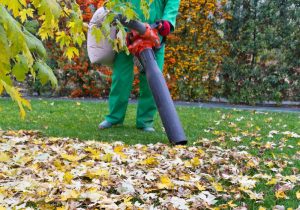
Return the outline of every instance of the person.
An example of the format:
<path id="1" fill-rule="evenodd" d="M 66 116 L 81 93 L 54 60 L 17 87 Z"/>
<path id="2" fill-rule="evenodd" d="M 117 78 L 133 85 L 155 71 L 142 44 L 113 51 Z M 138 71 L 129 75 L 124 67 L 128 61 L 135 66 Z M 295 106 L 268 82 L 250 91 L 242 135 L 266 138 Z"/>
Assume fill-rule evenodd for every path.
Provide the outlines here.
<path id="1" fill-rule="evenodd" d="M 134 67 L 133 56 L 128 54 L 127 56 L 125 52 L 121 52 L 116 55 L 113 66 L 112 83 L 109 96 L 109 114 L 106 116 L 104 121 L 99 124 L 99 129 L 104 129 L 112 127 L 114 125 L 123 124 L 128 104 L 129 97 L 131 92 L 134 75 L 133 71 Z M 174 30 L 180 0 L 153 0 L 150 6 L 150 18 L 146 20 L 140 7 L 140 0 L 127 0 L 135 6 L 135 10 L 140 20 L 143 22 L 151 24 L 159 20 L 163 25 L 159 30 L 160 37 L 166 36 Z M 139 73 L 139 79 L 140 81 L 139 86 L 140 90 L 138 98 L 137 112 L 136 123 L 136 127 L 144 131 L 151 132 L 155 131 L 153 127 L 154 117 L 157 111 L 155 103 L 145 75 L 144 73 Z M 159 68 L 162 72 L 164 61 L 165 48 L 163 45 L 155 54 Z"/>

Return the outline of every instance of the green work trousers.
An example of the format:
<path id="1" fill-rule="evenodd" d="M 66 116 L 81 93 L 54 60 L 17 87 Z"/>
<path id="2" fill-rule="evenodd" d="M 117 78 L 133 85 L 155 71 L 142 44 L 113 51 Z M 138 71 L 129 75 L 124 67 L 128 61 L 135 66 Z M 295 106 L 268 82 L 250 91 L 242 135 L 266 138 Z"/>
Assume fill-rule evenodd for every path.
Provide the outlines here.
<path id="1" fill-rule="evenodd" d="M 118 124 L 123 123 L 124 120 L 129 98 L 131 92 L 134 76 L 133 67 L 134 69 L 133 56 L 131 55 L 126 55 L 124 52 L 117 54 L 113 66 L 112 84 L 109 96 L 109 113 L 106 117 L 107 121 L 113 124 Z M 147 81 L 145 73 L 139 73 L 139 79 L 140 81 L 139 86 L 140 90 L 138 100 L 137 111 L 136 124 L 137 128 L 153 127 L 153 119 L 155 115 L 157 109 L 150 89 Z M 164 61 L 164 46 L 155 53 L 157 60 L 158 65 L 162 72 Z"/>
<path id="2" fill-rule="evenodd" d="M 126 111 L 134 77 L 133 68 L 134 67 L 132 55 L 127 55 L 123 52 L 116 55 L 113 67 L 112 84 L 109 97 L 109 113 L 106 117 L 106 121 L 116 124 L 123 123 Z M 173 31 L 175 26 L 179 5 L 180 0 L 153 0 L 150 6 L 150 18 L 146 19 L 143 14 L 142 10 L 140 8 L 140 0 L 126 0 L 135 6 L 135 11 L 142 22 L 153 23 L 158 20 L 168 20 L 171 24 L 171 30 Z M 136 126 L 139 128 L 152 127 L 154 116 L 156 112 L 156 106 L 150 89 L 149 88 L 145 74 L 140 73 L 139 77 L 140 81 L 140 93 L 138 99 Z M 164 46 L 155 53 L 158 65 L 161 70 L 163 69 L 164 57 Z"/>

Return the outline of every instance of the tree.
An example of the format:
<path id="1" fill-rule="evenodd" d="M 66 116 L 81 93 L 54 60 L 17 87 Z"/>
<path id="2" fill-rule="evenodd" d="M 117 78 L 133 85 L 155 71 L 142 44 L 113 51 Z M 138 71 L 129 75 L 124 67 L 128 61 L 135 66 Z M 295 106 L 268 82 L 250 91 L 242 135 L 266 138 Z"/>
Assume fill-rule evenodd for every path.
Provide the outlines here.
<path id="1" fill-rule="evenodd" d="M 49 80 L 54 88 L 57 84 L 57 81 L 50 67 L 45 63 L 46 51 L 40 39 L 44 40 L 50 38 L 55 38 L 60 44 L 61 48 L 65 48 L 65 55 L 70 59 L 79 52 L 76 47 L 80 46 L 85 38 L 83 31 L 83 23 L 81 17 L 81 12 L 77 4 L 69 0 L 64 1 L 46 0 L 0 0 L 0 53 L 1 57 L 0 68 L 0 95 L 4 90 L 10 95 L 13 100 L 17 101 L 20 111 L 21 118 L 24 118 L 25 114 L 24 106 L 31 109 L 30 104 L 26 99 L 22 98 L 18 91 L 13 85 L 14 78 L 19 81 L 24 81 L 26 74 L 30 72 L 33 78 L 38 78 L 43 85 Z M 26 28 L 34 16 L 38 18 L 36 22 L 40 27 L 37 34 L 30 33 L 30 29 Z M 69 35 L 64 32 L 65 28 L 69 28 Z M 65 24 L 61 24 L 61 19 L 65 20 Z"/>
<path id="2" fill-rule="evenodd" d="M 79 48 L 85 39 L 84 28 L 81 11 L 75 0 L 0 0 L 0 53 L 1 57 L 0 64 L 0 95 L 5 91 L 10 95 L 13 100 L 17 101 L 20 111 L 21 118 L 25 118 L 25 112 L 24 107 L 31 108 L 29 101 L 23 98 L 13 84 L 14 79 L 24 82 L 26 74 L 30 73 L 34 79 L 37 78 L 44 84 L 50 81 L 53 87 L 57 87 L 57 80 L 50 67 L 45 63 L 46 51 L 41 40 L 53 39 L 57 42 L 67 58 L 71 60 L 74 56 L 79 55 Z M 109 37 L 110 26 L 114 18 L 115 13 L 121 13 L 131 20 L 137 18 L 132 5 L 121 0 L 107 2 L 107 8 L 112 11 L 108 16 L 101 28 L 94 28 L 93 33 L 99 41 L 102 39 Z M 117 39 L 113 41 L 116 50 L 126 50 L 125 37 L 125 28 L 117 21 L 116 23 L 120 33 Z M 148 0 L 141 0 L 141 8 L 147 17 Z M 36 24 L 39 28 L 37 32 L 29 30 L 32 23 Z"/>

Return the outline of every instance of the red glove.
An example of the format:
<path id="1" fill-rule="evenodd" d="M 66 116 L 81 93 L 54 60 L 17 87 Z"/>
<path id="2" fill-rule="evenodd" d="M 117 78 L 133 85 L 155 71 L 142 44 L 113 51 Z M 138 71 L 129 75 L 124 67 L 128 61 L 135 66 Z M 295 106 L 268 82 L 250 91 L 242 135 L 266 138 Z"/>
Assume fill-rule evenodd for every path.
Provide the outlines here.
<path id="1" fill-rule="evenodd" d="M 159 34 L 162 36 L 166 36 L 170 34 L 171 30 L 171 25 L 168 21 L 162 20 L 161 23 L 161 27 L 159 29 Z"/>

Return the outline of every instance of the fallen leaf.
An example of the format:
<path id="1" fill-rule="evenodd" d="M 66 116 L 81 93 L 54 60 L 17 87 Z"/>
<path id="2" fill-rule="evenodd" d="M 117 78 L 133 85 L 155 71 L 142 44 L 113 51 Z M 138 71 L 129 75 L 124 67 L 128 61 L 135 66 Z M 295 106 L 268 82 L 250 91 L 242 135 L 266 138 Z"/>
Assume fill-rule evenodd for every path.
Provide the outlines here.
<path id="1" fill-rule="evenodd" d="M 160 183 L 158 183 L 158 188 L 161 189 L 170 189 L 174 187 L 174 185 L 171 181 L 167 175 L 164 175 L 160 177 Z"/>
<path id="2" fill-rule="evenodd" d="M 70 184 L 73 178 L 73 176 L 70 172 L 66 172 L 64 175 L 64 177 L 63 177 L 65 182 L 69 184 Z"/>
<path id="3" fill-rule="evenodd" d="M 284 191 L 276 191 L 275 193 L 275 197 L 278 199 L 287 199 L 287 197 Z"/>
<path id="4" fill-rule="evenodd" d="M 222 192 L 223 190 L 223 188 L 221 184 L 219 183 L 214 183 L 216 182 L 212 183 L 213 186 L 217 192 Z"/>
<path id="5" fill-rule="evenodd" d="M 5 152 L 0 152 L 0 162 L 9 162 L 10 158 Z"/>
<path id="6" fill-rule="evenodd" d="M 278 180 L 276 178 L 272 178 L 271 180 L 266 183 L 266 185 L 273 185 L 277 184 Z"/>

